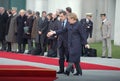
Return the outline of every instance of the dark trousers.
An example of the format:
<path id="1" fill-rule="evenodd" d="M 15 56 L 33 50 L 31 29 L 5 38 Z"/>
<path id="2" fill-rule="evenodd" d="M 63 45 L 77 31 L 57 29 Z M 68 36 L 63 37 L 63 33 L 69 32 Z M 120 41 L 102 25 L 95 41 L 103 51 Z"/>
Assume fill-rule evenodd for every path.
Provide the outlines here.
<path id="1" fill-rule="evenodd" d="M 21 43 L 23 44 L 18 44 L 18 52 L 20 53 L 24 53 L 25 51 L 26 44 L 25 44 Z"/>
<path id="2" fill-rule="evenodd" d="M 11 51 L 11 43 L 9 42 L 7 42 L 7 48 L 8 46 L 7 51 Z"/>
<path id="3" fill-rule="evenodd" d="M 48 46 L 49 44 L 49 49 L 47 50 L 51 49 L 55 52 L 56 52 L 57 55 L 57 38 L 54 39 L 50 39 L 48 40 L 49 42 Z"/>
<path id="4" fill-rule="evenodd" d="M 41 37 L 40 43 L 42 52 L 41 53 L 40 55 L 44 56 L 44 52 L 46 51 L 47 47 L 47 37 L 42 37 L 44 38 Z"/>
<path id="5" fill-rule="evenodd" d="M 6 50 L 6 41 L 4 40 L 1 41 L 2 46 L 1 50 Z"/>
<path id="6" fill-rule="evenodd" d="M 30 54 L 33 48 L 33 40 L 32 39 L 28 39 L 27 41 L 28 43 L 28 53 Z"/>
<path id="7" fill-rule="evenodd" d="M 68 48 L 63 45 L 65 44 L 62 44 L 60 48 L 59 46 L 59 65 L 60 71 L 64 71 L 64 66 L 65 58 L 68 63 L 69 56 L 68 52 Z"/>

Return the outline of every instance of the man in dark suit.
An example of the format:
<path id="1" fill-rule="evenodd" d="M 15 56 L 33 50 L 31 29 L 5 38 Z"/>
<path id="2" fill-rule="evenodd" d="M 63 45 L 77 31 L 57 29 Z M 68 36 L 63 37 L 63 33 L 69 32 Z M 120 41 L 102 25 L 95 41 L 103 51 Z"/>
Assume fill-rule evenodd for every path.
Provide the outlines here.
<path id="1" fill-rule="evenodd" d="M 39 19 L 38 24 L 39 31 L 38 32 L 40 36 L 40 42 L 42 51 L 40 55 L 43 56 L 46 49 L 47 40 L 47 36 L 46 36 L 48 29 L 48 19 L 47 18 L 46 11 L 43 11 L 42 13 L 42 17 Z"/>
<path id="2" fill-rule="evenodd" d="M 68 59 L 68 34 L 69 33 L 65 32 L 59 35 L 58 36 L 58 42 L 59 56 L 59 71 L 57 73 L 59 74 L 64 73 L 64 67 L 65 57 L 67 61 Z M 63 29 L 67 27 L 68 22 L 67 17 L 67 13 L 65 11 L 61 11 L 59 16 L 61 21 L 61 27 L 60 25 L 59 29 Z"/>

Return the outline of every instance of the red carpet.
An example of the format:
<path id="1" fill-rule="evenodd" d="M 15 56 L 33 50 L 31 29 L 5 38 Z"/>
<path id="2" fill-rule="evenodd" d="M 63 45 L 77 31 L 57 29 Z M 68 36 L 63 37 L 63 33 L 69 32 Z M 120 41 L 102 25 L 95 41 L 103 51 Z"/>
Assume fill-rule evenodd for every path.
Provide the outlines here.
<path id="1" fill-rule="evenodd" d="M 52 81 L 56 79 L 56 71 L 54 70 L 43 68 L 34 67 L 30 66 L 20 65 L 0 65 L 0 81 Z"/>
<path id="2" fill-rule="evenodd" d="M 58 59 L 54 58 L 44 57 L 38 56 L 26 55 L 13 53 L 7 52 L 0 52 L 0 57 L 5 58 L 14 59 L 19 60 L 32 62 L 41 63 L 53 65 L 58 66 Z M 81 62 L 81 65 L 82 69 L 89 70 L 120 70 L 120 68 L 116 67 L 108 66 L 101 65 L 88 63 Z M 67 63 L 65 63 L 65 66 L 67 66 Z"/>

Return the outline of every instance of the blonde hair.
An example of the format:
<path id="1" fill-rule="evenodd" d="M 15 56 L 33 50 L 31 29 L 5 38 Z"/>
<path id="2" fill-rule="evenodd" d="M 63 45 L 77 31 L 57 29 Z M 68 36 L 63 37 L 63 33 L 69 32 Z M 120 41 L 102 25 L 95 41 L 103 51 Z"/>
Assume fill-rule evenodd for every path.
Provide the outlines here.
<path id="1" fill-rule="evenodd" d="M 76 14 L 74 13 L 70 13 L 69 12 L 68 17 L 75 20 L 78 20 L 78 18 Z"/>

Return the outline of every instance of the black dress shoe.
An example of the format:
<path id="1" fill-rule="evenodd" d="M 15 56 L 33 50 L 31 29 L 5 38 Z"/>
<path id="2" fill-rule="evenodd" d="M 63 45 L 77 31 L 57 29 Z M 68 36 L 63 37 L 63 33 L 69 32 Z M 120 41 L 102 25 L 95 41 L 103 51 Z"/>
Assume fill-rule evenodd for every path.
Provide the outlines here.
<path id="1" fill-rule="evenodd" d="M 69 76 L 70 72 L 68 71 L 67 70 L 64 74 L 68 76 Z"/>
<path id="2" fill-rule="evenodd" d="M 11 51 L 11 53 L 16 53 L 16 51 Z"/>
<path id="3" fill-rule="evenodd" d="M 106 57 L 110 59 L 111 58 L 113 57 Z"/>
<path id="4" fill-rule="evenodd" d="M 57 74 L 64 74 L 64 71 L 58 71 Z"/>
<path id="5" fill-rule="evenodd" d="M 100 57 L 103 58 L 107 58 L 104 56 Z"/>
<path id="6" fill-rule="evenodd" d="M 77 72 L 78 73 L 76 73 L 72 75 L 77 76 L 81 75 L 82 77 L 82 72 L 81 74 Z"/>

